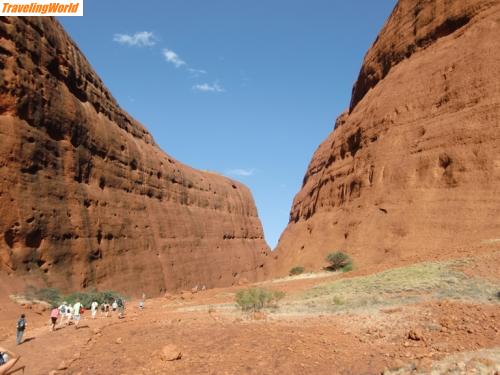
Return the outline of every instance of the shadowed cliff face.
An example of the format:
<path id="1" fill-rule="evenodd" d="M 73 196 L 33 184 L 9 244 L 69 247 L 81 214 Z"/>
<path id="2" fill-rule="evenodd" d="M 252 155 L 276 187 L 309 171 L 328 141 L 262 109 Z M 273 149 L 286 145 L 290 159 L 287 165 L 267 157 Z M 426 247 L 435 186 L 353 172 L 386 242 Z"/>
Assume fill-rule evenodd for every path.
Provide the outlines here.
<path id="1" fill-rule="evenodd" d="M 231 285 L 242 277 L 253 281 L 269 253 L 252 197 L 248 189 L 239 183 L 215 174 L 197 171 L 173 159 L 160 150 L 147 130 L 120 108 L 82 54 L 56 20 L 46 17 L 1 17 L 0 25 L 0 272 L 26 278 L 30 282 L 47 283 L 67 290 L 91 287 L 110 288 L 134 294 L 144 291 L 150 294 L 202 285 L 209 287 Z"/>
<path id="2" fill-rule="evenodd" d="M 329 252 L 340 249 L 352 254 L 359 266 L 382 263 L 392 263 L 432 258 L 445 248 L 460 247 L 464 250 L 500 237 L 500 37 L 500 5 L 498 1 L 476 0 L 452 1 L 430 0 L 400 0 L 372 47 L 366 55 L 358 80 L 354 86 L 350 110 L 339 117 L 334 130 L 316 151 L 305 175 L 302 190 L 296 195 L 291 211 L 289 224 L 278 244 L 277 271 L 283 274 L 296 264 L 314 268 L 324 264 L 324 257 Z"/>

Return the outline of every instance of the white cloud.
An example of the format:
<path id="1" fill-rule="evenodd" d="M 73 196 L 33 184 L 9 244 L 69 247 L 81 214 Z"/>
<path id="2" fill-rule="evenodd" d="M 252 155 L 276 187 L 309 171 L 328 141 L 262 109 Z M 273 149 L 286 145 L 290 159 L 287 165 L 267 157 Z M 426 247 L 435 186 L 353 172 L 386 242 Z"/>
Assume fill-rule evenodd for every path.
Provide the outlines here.
<path id="1" fill-rule="evenodd" d="M 193 90 L 203 92 L 224 92 L 225 90 L 216 82 L 212 84 L 204 83 L 193 86 Z"/>
<path id="2" fill-rule="evenodd" d="M 164 49 L 163 52 L 163 54 L 166 60 L 176 66 L 177 68 L 181 66 L 186 65 L 186 62 L 181 59 L 174 51 L 168 49 Z"/>
<path id="3" fill-rule="evenodd" d="M 187 70 L 191 73 L 193 77 L 199 77 L 201 75 L 207 74 L 207 71 L 202 69 L 200 69 L 188 68 Z"/>
<path id="4" fill-rule="evenodd" d="M 141 47 L 148 46 L 152 46 L 156 44 L 156 38 L 152 32 L 142 31 L 143 32 L 138 32 L 133 35 L 123 34 L 115 34 L 113 40 L 114 41 L 125 45 Z"/>
<path id="5" fill-rule="evenodd" d="M 248 177 L 254 175 L 255 171 L 255 169 L 244 169 L 238 168 L 236 169 L 229 170 L 228 169 L 227 174 L 232 175 L 243 177 Z"/>
<path id="6" fill-rule="evenodd" d="M 167 48 L 164 48 L 162 52 L 164 57 L 166 61 L 172 64 L 177 68 L 182 68 L 189 72 L 192 78 L 197 78 L 208 73 L 206 70 L 202 69 L 193 68 L 185 61 L 174 51 Z M 217 82 L 215 82 L 212 84 L 207 83 L 197 84 L 191 87 L 194 91 L 205 92 L 216 92 L 220 93 L 225 91 L 223 87 Z"/>

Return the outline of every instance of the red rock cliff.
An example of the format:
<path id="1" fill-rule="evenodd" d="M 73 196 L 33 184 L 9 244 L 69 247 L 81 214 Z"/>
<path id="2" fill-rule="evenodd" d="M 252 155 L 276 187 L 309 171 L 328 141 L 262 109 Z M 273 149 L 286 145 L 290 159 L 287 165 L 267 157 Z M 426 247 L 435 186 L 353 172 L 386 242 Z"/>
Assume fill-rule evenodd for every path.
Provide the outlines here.
<path id="1" fill-rule="evenodd" d="M 500 238 L 500 4 L 498 0 L 400 0 L 365 58 L 357 81 L 354 86 L 350 109 L 337 119 L 334 130 L 316 151 L 305 175 L 302 189 L 295 198 L 290 216 L 290 222 L 278 245 L 278 269 L 283 274 L 296 264 L 314 268 L 321 266 L 327 253 L 340 249 L 351 254 L 359 266 L 388 262 L 409 261 L 432 258 L 444 248 L 476 246 Z"/>
<path id="2" fill-rule="evenodd" d="M 70 290 L 89 287 L 110 288 L 134 294 L 144 291 L 150 294 L 202 285 L 209 287 L 231 285 L 242 277 L 254 281 L 268 251 L 252 197 L 248 189 L 241 184 L 215 174 L 197 171 L 173 159 L 160 150 L 147 130 L 120 108 L 82 54 L 57 21 L 51 18 L 1 17 L 0 25 L 0 272 Z"/>

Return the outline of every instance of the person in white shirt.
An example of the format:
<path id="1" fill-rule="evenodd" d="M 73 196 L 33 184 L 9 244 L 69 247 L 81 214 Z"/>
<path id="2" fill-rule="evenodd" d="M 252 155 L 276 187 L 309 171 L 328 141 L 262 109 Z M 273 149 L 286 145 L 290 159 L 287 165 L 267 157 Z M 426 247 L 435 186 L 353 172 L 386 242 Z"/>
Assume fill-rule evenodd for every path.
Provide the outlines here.
<path id="1" fill-rule="evenodd" d="M 80 304 L 80 300 L 77 300 L 73 307 L 73 319 L 75 322 L 75 329 L 78 329 L 78 327 L 81 317 L 81 309 L 83 308 L 81 302 Z"/>
<path id="2" fill-rule="evenodd" d="M 66 316 L 68 325 L 71 324 L 72 319 L 73 315 L 73 307 L 71 305 L 67 305 L 66 312 Z"/>
<path id="3" fill-rule="evenodd" d="M 93 301 L 91 305 L 91 311 L 92 319 L 94 319 L 96 318 L 97 310 L 99 305 L 98 302 L 94 301 Z"/>
<path id="4" fill-rule="evenodd" d="M 144 308 L 146 296 L 144 292 L 143 291 L 142 295 L 139 305 L 140 310 L 143 310 Z"/>

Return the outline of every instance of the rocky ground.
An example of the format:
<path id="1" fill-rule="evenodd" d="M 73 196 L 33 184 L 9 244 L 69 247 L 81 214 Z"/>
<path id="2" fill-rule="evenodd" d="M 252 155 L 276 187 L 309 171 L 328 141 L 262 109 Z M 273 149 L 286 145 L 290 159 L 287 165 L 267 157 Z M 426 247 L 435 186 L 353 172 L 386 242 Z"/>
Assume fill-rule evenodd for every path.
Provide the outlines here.
<path id="1" fill-rule="evenodd" d="M 497 374 L 500 370 L 500 301 L 497 294 L 500 289 L 500 278 L 497 271 L 500 260 L 500 251 L 486 255 L 408 266 L 367 275 L 354 273 L 336 274 L 320 273 L 259 283 L 260 287 L 285 291 L 286 296 L 277 307 L 255 314 L 241 312 L 234 305 L 235 292 L 250 285 L 194 293 L 188 292 L 148 300 L 143 311 L 138 310 L 136 301 L 129 301 L 126 319 L 99 317 L 92 321 L 88 313 L 84 314 L 83 326 L 77 330 L 72 326 L 60 328 L 55 333 L 49 330 L 43 314 L 34 320 L 27 333 L 27 342 L 15 348 L 13 335 L 4 338 L 0 345 L 12 348 L 22 355 L 20 366 L 26 366 L 24 374 L 166 374 L 427 374 Z M 4 310 L 2 328 L 6 329 L 7 315 L 15 312 Z"/>

